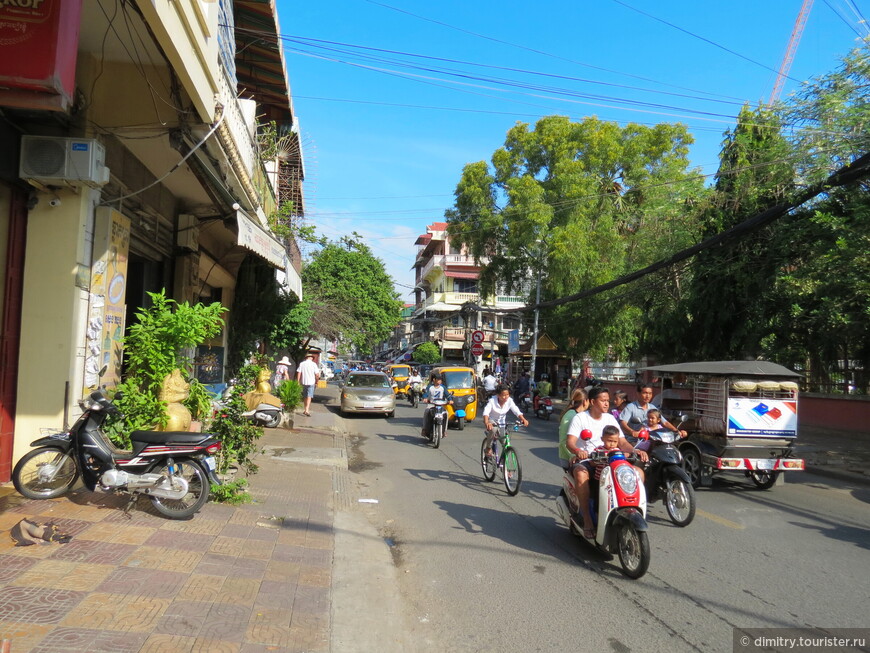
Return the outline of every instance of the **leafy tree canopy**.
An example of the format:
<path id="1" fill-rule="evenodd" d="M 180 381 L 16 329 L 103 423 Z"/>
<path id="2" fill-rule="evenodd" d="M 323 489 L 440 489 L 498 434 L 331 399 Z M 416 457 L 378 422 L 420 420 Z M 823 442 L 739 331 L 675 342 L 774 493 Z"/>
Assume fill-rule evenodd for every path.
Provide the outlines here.
<path id="1" fill-rule="evenodd" d="M 322 325 L 316 330 L 323 335 L 335 335 L 352 344 L 363 353 L 371 353 L 377 343 L 387 339 L 400 319 L 403 305 L 394 290 L 392 280 L 387 274 L 383 264 L 362 241 L 360 235 L 355 234 L 327 244 L 314 254 L 312 261 L 304 268 L 302 276 L 304 293 L 313 296 L 310 305 L 313 321 Z"/>
<path id="2" fill-rule="evenodd" d="M 482 161 L 466 165 L 456 189 L 454 207 L 446 212 L 452 244 L 464 245 L 473 256 L 486 263 L 480 279 L 483 293 L 534 289 L 528 278 L 541 278 L 543 299 L 567 295 L 612 280 L 630 269 L 635 269 L 693 242 L 698 233 L 686 218 L 687 207 L 704 194 L 701 177 L 688 170 L 688 147 L 693 141 L 683 124 L 660 124 L 653 127 L 631 124 L 623 127 L 591 117 L 577 123 L 562 115 L 541 118 L 533 128 L 520 122 L 508 131 L 504 146 L 493 154 L 491 167 Z M 636 340 L 638 324 L 636 307 L 616 295 L 607 300 L 568 305 L 549 315 L 548 331 L 570 352 L 577 354 L 629 349 Z M 578 330 L 578 320 L 587 327 Z"/>
<path id="3" fill-rule="evenodd" d="M 412 356 L 414 361 L 423 365 L 439 363 L 441 359 L 441 354 L 438 346 L 431 342 L 423 343 L 415 349 Z"/>

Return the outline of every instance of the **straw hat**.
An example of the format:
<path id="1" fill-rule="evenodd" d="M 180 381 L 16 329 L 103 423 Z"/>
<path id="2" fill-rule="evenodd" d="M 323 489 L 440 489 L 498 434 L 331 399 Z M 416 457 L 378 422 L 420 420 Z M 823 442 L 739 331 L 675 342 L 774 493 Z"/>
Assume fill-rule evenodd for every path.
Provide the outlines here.
<path id="1" fill-rule="evenodd" d="M 284 355 L 278 363 L 278 365 L 282 365 L 289 366 L 292 364 L 288 357 Z"/>

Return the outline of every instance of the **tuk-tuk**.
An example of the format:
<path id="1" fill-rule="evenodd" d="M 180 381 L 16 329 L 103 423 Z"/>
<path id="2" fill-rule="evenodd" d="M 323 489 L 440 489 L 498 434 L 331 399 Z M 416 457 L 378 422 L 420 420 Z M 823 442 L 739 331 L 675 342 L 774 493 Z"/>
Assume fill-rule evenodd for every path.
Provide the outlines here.
<path id="1" fill-rule="evenodd" d="M 397 398 L 400 396 L 407 398 L 409 387 L 408 380 L 412 371 L 408 364 L 393 364 L 387 366 L 384 371 L 390 376 L 393 381 L 393 389 Z"/>
<path id="2" fill-rule="evenodd" d="M 682 426 L 689 434 L 678 445 L 683 457 L 685 469 L 695 487 L 712 485 L 712 475 L 722 472 L 742 472 L 760 489 L 772 488 L 783 471 L 804 470 L 804 460 L 792 457 L 797 434 L 798 374 L 780 365 L 766 361 L 713 361 L 654 366 L 642 369 L 660 375 L 661 391 L 653 401 L 673 423 L 677 414 L 687 417 Z"/>
<path id="3" fill-rule="evenodd" d="M 431 373 L 441 375 L 444 385 L 453 397 L 453 405 L 447 404 L 449 424 L 453 425 L 462 430 L 466 421 L 474 421 L 478 410 L 477 380 L 475 371 L 471 367 L 451 366 L 440 366 L 433 369 Z"/>

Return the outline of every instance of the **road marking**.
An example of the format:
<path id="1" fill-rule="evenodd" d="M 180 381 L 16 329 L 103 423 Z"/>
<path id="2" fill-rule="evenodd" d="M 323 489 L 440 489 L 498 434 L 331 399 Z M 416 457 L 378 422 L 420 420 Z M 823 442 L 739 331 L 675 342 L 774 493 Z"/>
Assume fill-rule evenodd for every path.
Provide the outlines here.
<path id="1" fill-rule="evenodd" d="M 696 514 L 700 515 L 712 521 L 724 526 L 738 530 L 745 530 L 745 526 L 741 524 L 702 510 L 696 508 Z"/>

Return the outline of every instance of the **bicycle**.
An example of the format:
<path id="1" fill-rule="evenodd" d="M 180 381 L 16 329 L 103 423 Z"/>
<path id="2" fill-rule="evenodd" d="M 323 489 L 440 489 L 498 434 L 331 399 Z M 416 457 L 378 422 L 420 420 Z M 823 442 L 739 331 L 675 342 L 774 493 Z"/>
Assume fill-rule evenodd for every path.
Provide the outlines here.
<path id="1" fill-rule="evenodd" d="M 522 478 L 522 472 L 519 458 L 516 451 L 511 445 L 508 426 L 512 426 L 515 433 L 519 431 L 520 422 L 514 422 L 510 424 L 501 423 L 493 425 L 493 435 L 490 448 L 493 452 L 487 456 L 489 437 L 485 436 L 481 445 L 480 459 L 484 477 L 486 481 L 493 481 L 498 468 L 502 470 L 504 484 L 507 492 L 510 496 L 514 496 L 518 493 Z M 501 454 L 497 453 L 499 444 L 502 448 Z"/>

